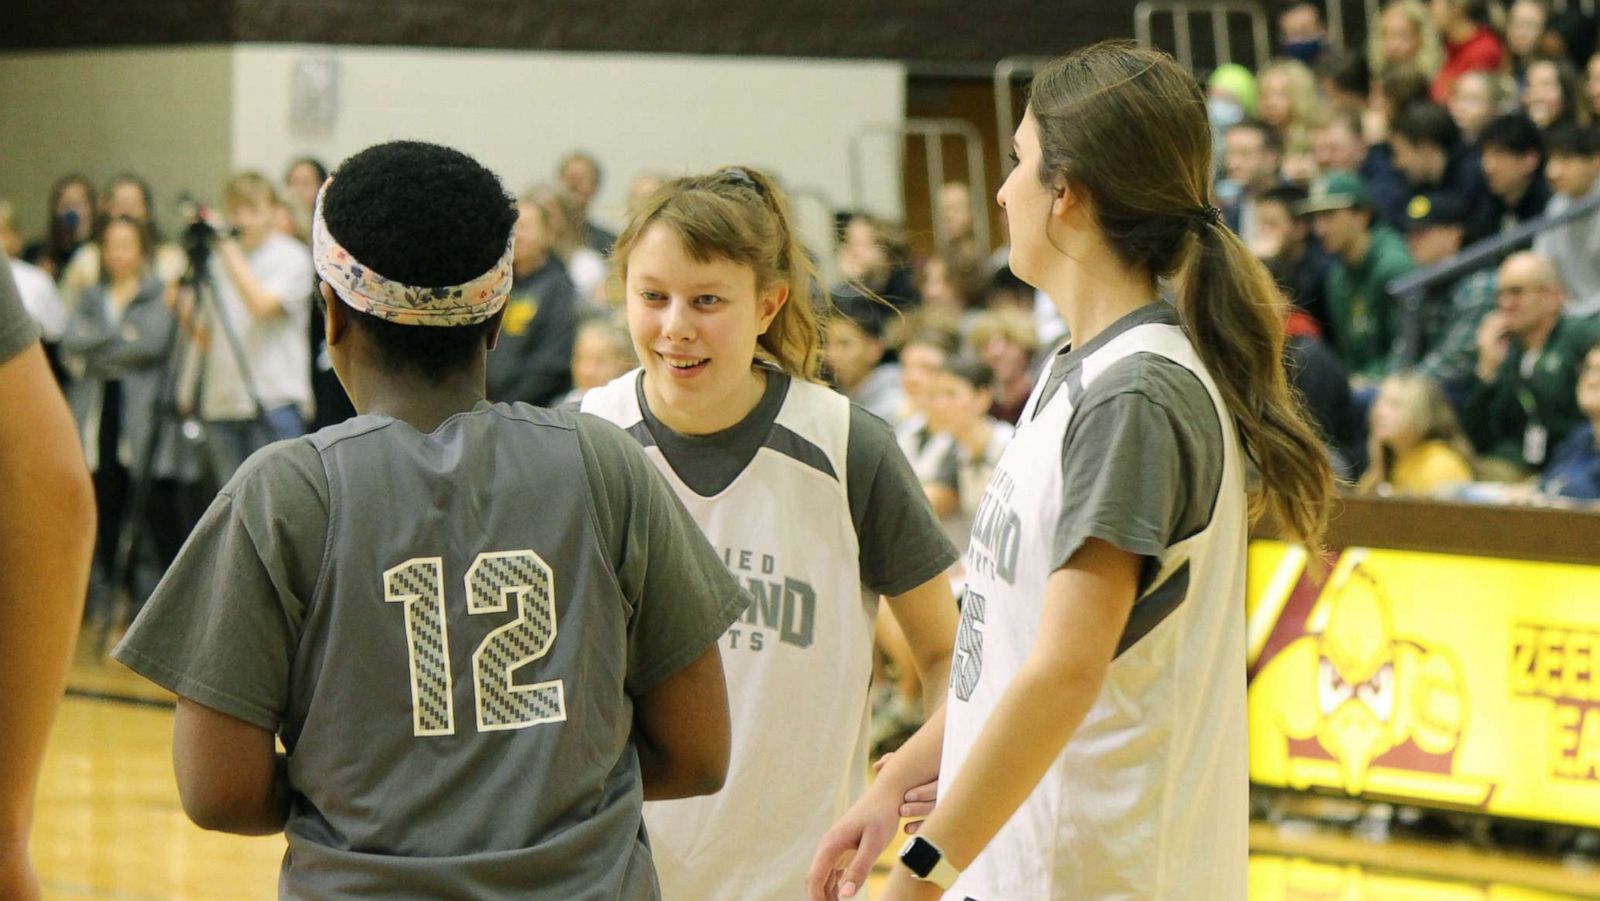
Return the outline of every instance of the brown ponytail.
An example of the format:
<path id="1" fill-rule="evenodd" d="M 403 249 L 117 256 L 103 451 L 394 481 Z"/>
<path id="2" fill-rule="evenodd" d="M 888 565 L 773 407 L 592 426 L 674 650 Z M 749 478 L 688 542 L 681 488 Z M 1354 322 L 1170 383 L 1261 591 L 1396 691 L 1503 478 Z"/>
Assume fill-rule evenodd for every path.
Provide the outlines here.
<path id="1" fill-rule="evenodd" d="M 613 276 L 620 294 L 625 283 L 628 255 L 648 228 L 659 223 L 673 230 L 693 258 L 702 261 L 721 259 L 749 266 L 756 272 L 758 293 L 779 285 L 787 286 L 789 297 L 764 334 L 758 337 L 758 354 L 793 377 L 815 381 L 819 365 L 821 337 L 816 292 L 819 281 L 816 268 L 794 228 L 789 200 L 769 174 L 751 167 L 729 167 L 712 173 L 676 179 L 656 190 L 630 211 L 627 223 L 614 245 L 611 257 Z"/>
<path id="2" fill-rule="evenodd" d="M 1334 478 L 1326 450 L 1287 380 L 1284 358 L 1286 303 L 1263 264 L 1217 218 L 1210 206 L 1212 162 L 1211 134 L 1200 84 L 1164 53 L 1110 41 L 1078 51 L 1043 68 L 1030 87 L 1029 106 L 1037 126 L 1042 157 L 1038 179 L 1046 185 L 1065 181 L 1084 192 L 1106 242 L 1124 266 L 1156 279 L 1176 279 L 1178 308 L 1191 340 L 1234 419 L 1244 453 L 1259 475 L 1250 500 L 1252 518 L 1267 514 L 1292 537 L 1318 552 L 1330 514 Z"/>

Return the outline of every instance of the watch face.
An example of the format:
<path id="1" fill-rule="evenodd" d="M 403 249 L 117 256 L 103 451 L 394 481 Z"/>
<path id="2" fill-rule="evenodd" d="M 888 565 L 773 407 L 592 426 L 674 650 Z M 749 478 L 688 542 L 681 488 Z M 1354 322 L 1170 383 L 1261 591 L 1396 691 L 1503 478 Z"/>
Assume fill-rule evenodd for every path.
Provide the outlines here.
<path id="1" fill-rule="evenodd" d="M 901 852 L 900 859 L 910 870 L 920 878 L 926 878 L 941 859 L 941 854 L 931 843 L 919 836 L 915 836 L 906 845 Z"/>

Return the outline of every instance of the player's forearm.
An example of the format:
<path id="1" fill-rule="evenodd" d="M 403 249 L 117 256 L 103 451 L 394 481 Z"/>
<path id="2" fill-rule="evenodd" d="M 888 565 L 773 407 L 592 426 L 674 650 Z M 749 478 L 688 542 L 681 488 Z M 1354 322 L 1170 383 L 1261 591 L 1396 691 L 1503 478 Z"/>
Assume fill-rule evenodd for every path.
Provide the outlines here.
<path id="1" fill-rule="evenodd" d="M 0 841 L 25 836 L 32 815 L 33 793 L 51 723 L 60 700 L 72 646 L 80 624 L 94 538 L 95 506 L 92 486 L 72 419 L 50 373 L 43 352 L 36 347 L 0 366 L 0 499 L 0 572 L 7 574 L 0 584 L 0 685 L 7 686 L 0 696 L 0 761 Z"/>
<path id="2" fill-rule="evenodd" d="M 1101 677 L 1030 658 L 1002 696 L 975 743 L 971 753 L 947 789 L 943 790 L 937 806 L 920 832 L 940 847 L 955 866 L 965 870 L 1033 791 L 1080 724 L 1099 693 Z"/>
<path id="3" fill-rule="evenodd" d="M 945 721 L 945 709 L 941 704 L 911 737 L 885 759 L 882 768 L 873 782 L 873 789 L 881 789 L 894 798 L 898 806 L 908 790 L 934 781 L 938 778 L 943 748 Z"/>

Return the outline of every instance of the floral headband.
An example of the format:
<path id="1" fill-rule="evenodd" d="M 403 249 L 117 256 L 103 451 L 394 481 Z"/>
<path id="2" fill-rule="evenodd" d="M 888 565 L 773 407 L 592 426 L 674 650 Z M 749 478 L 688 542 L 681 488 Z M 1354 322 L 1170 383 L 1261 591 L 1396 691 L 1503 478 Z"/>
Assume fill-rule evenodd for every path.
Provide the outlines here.
<path id="1" fill-rule="evenodd" d="M 359 311 L 399 324 L 439 327 L 463 326 L 483 322 L 502 309 L 509 294 L 513 280 L 513 241 L 509 236 L 505 252 L 492 268 L 479 277 L 460 285 L 441 287 L 423 287 L 407 285 L 387 278 L 360 262 L 333 238 L 323 217 L 323 202 L 331 177 L 319 191 L 313 217 L 312 249 L 315 271 L 328 284 L 345 304 Z"/>

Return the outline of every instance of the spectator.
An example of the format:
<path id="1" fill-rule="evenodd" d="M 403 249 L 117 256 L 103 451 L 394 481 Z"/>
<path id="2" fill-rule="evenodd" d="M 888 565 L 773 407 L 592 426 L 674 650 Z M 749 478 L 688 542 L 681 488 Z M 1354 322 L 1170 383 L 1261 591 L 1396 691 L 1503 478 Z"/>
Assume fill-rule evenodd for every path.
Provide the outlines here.
<path id="1" fill-rule="evenodd" d="M 1380 78 L 1394 67 L 1409 67 L 1430 80 L 1443 64 L 1443 50 L 1427 7 L 1416 0 L 1394 0 L 1384 6 L 1378 18 L 1378 27 L 1370 33 L 1368 48 L 1369 63 L 1373 77 Z"/>
<path id="2" fill-rule="evenodd" d="M 586 320 L 579 327 L 575 338 L 571 365 L 572 391 L 561 399 L 561 404 L 578 403 L 587 391 L 600 387 L 638 366 L 638 360 L 627 328 L 606 318 L 593 317 Z"/>
<path id="3" fill-rule="evenodd" d="M 1562 313 L 1565 294 L 1551 261 L 1530 251 L 1513 254 L 1501 265 L 1498 276 L 1498 308 L 1485 318 L 1479 330 L 1476 367 L 1462 422 L 1479 453 L 1536 473 L 1542 470 L 1553 450 L 1584 420 L 1576 404 L 1577 372 L 1596 337 L 1594 324 Z"/>
<path id="4" fill-rule="evenodd" d="M 1363 116 L 1363 131 L 1369 144 L 1378 145 L 1389 140 L 1394 122 L 1403 112 L 1418 104 L 1431 102 L 1428 79 L 1418 70 L 1408 66 L 1396 66 L 1385 72 L 1375 85 L 1369 108 Z"/>
<path id="5" fill-rule="evenodd" d="M 909 253 L 902 235 L 887 223 L 871 215 L 852 211 L 841 216 L 840 242 L 837 249 L 838 270 L 844 281 L 835 286 L 833 293 L 838 296 L 877 296 L 896 309 L 904 310 L 918 305 L 920 300 L 916 292 L 914 278 L 909 266 Z"/>
<path id="6" fill-rule="evenodd" d="M 1534 250 L 1552 261 L 1569 294 L 1567 313 L 1579 317 L 1600 316 L 1600 211 L 1543 232 L 1534 239 Z M 1600 133 L 1595 126 L 1583 127 L 1565 125 L 1552 128 L 1545 136 L 1547 155 L 1545 173 L 1553 195 L 1545 211 L 1547 217 L 1559 216 L 1577 203 L 1600 196 Z"/>
<path id="7" fill-rule="evenodd" d="M 328 169 L 317 159 L 308 155 L 294 159 L 285 171 L 284 179 L 286 207 L 290 216 L 291 234 L 304 243 L 310 243 L 311 220 L 317 195 L 328 176 Z"/>
<path id="8" fill-rule="evenodd" d="M 631 210 L 651 194 L 658 190 L 666 183 L 667 179 L 664 175 L 654 171 L 645 171 L 636 175 L 629 185 L 627 196 L 627 208 Z"/>
<path id="9" fill-rule="evenodd" d="M 1349 171 L 1358 174 L 1366 188 L 1376 214 L 1385 224 L 1398 225 L 1404 220 L 1404 211 L 1411 192 L 1404 178 L 1394 165 L 1392 153 L 1388 145 L 1369 146 L 1364 138 L 1358 114 L 1343 110 L 1333 110 L 1314 127 L 1312 133 L 1312 153 L 1320 172 Z"/>
<path id="10" fill-rule="evenodd" d="M 1586 69 L 1584 92 L 1589 104 L 1591 118 L 1600 117 L 1600 53 L 1596 53 L 1589 58 Z"/>
<path id="11" fill-rule="evenodd" d="M 852 297 L 836 300 L 836 313 L 827 323 L 823 357 L 835 387 L 858 405 L 891 424 L 899 423 L 903 415 L 906 400 L 901 391 L 901 377 L 898 365 L 882 363 L 887 347 L 884 340 L 885 319 L 867 298 Z"/>
<path id="12" fill-rule="evenodd" d="M 974 229 L 973 206 L 971 191 L 967 184 L 960 182 L 948 182 L 940 188 L 938 213 L 945 235 L 946 245 L 941 254 L 964 265 L 975 266 L 989 248 L 978 248 Z"/>
<path id="13" fill-rule="evenodd" d="M 912 332 L 900 349 L 901 390 L 905 400 L 906 415 L 896 429 L 897 442 L 922 483 L 926 485 L 935 478 L 940 462 L 953 439 L 932 429 L 929 423 L 929 415 L 935 379 L 949 358 L 957 353 L 959 345 L 954 333 L 935 328 L 920 328 Z"/>
<path id="14" fill-rule="evenodd" d="M 79 247 L 88 242 L 92 234 L 98 205 L 94 186 L 84 175 L 72 174 L 60 179 L 51 187 L 48 206 L 50 217 L 44 237 L 27 246 L 23 252 L 23 260 L 33 264 L 59 281 L 65 272 L 67 264 Z"/>
<path id="15" fill-rule="evenodd" d="M 1564 123 L 1587 125 L 1592 120 L 1577 71 L 1566 60 L 1540 56 L 1530 61 L 1527 67 L 1521 97 L 1527 116 L 1539 129 L 1547 129 L 1554 125 Z"/>
<path id="16" fill-rule="evenodd" d="M 1491 24 L 1488 0 L 1430 0 L 1430 15 L 1444 41 L 1445 59 L 1431 85 L 1434 102 L 1442 104 L 1448 100 L 1449 90 L 1455 78 L 1470 70 L 1500 71 L 1504 60 L 1504 50 Z"/>
<path id="17" fill-rule="evenodd" d="M 1483 130 L 1491 120 L 1497 116 L 1505 105 L 1507 93 L 1502 76 L 1490 72 L 1474 71 L 1465 73 L 1454 82 L 1448 105 L 1448 110 L 1459 131 L 1461 140 L 1468 145 L 1476 147 Z"/>
<path id="18" fill-rule="evenodd" d="M 530 195 L 519 200 L 513 242 L 513 285 L 503 313 L 499 341 L 487 358 L 487 397 L 494 402 L 522 402 L 538 406 L 552 405 L 572 388 L 571 365 L 576 334 L 579 303 L 565 267 L 552 252 L 554 235 L 549 211 Z"/>
<path id="19" fill-rule="evenodd" d="M 1213 135 L 1213 146 L 1221 147 L 1227 130 L 1245 119 L 1256 115 L 1257 89 L 1255 75 L 1243 66 L 1233 63 L 1218 66 L 1207 79 L 1207 112 Z"/>
<path id="20" fill-rule="evenodd" d="M 1257 197 L 1281 183 L 1278 173 L 1283 159 L 1283 148 L 1278 132 L 1261 120 L 1247 119 L 1227 130 L 1225 141 L 1225 168 L 1232 195 L 1223 205 L 1224 220 L 1248 245 L 1258 242 L 1255 208 Z"/>
<path id="21" fill-rule="evenodd" d="M 14 208 L 10 202 L 0 199 L 0 253 L 9 258 L 10 269 L 23 306 L 38 327 L 48 352 L 52 352 L 66 328 L 67 312 L 55 282 L 45 271 L 19 258 L 22 248 L 22 237 L 15 227 Z"/>
<path id="22" fill-rule="evenodd" d="M 616 238 L 615 234 L 599 226 L 592 221 L 592 205 L 602 181 L 601 167 L 595 157 L 583 151 L 573 151 L 564 156 L 558 167 L 558 180 L 577 208 L 580 215 L 575 223 L 583 236 L 583 242 L 602 256 L 608 256 Z"/>
<path id="23" fill-rule="evenodd" d="M 922 298 L 922 311 L 940 316 L 962 326 L 968 325 L 974 308 L 979 302 L 981 290 L 981 276 L 974 262 L 935 254 L 924 262 L 917 285 L 918 292 Z"/>
<path id="24" fill-rule="evenodd" d="M 1481 137 L 1482 170 L 1490 195 L 1489 202 L 1477 205 L 1468 229 L 1475 237 L 1491 234 L 1511 228 L 1520 223 L 1542 216 L 1551 198 L 1551 192 L 1543 171 L 1543 140 L 1536 125 L 1525 115 L 1514 113 L 1498 117 L 1487 125 Z"/>
<path id="25" fill-rule="evenodd" d="M 1307 410 L 1315 421 L 1336 476 L 1343 480 L 1352 480 L 1359 469 L 1363 449 L 1359 446 L 1361 425 L 1354 403 L 1347 370 L 1318 333 L 1316 325 L 1303 310 L 1291 309 L 1286 321 L 1285 357 L 1287 374 L 1294 389 L 1304 401 Z"/>
<path id="26" fill-rule="evenodd" d="M 1422 330 L 1424 349 L 1417 369 L 1440 384 L 1450 398 L 1459 404 L 1470 386 L 1476 355 L 1476 340 L 1480 324 L 1497 306 L 1494 269 L 1481 269 L 1434 290 L 1424 304 Z M 1465 233 L 1466 204 L 1453 194 L 1419 194 L 1410 205 L 1406 230 L 1407 244 L 1416 265 L 1425 268 L 1438 264 L 1460 252 Z"/>
<path id="27" fill-rule="evenodd" d="M 1282 176 L 1288 180 L 1304 185 L 1316 174 L 1311 161 L 1309 131 L 1311 122 L 1319 106 L 1315 76 L 1305 63 L 1293 59 L 1283 59 L 1270 62 L 1257 75 L 1259 118 L 1278 133 L 1282 150 Z"/>
<path id="28" fill-rule="evenodd" d="M 1384 378 L 1372 407 L 1369 434 L 1369 466 L 1357 486 L 1362 493 L 1395 494 L 1435 494 L 1473 482 L 1472 449 L 1439 385 L 1422 374 L 1396 374 Z"/>
<path id="29" fill-rule="evenodd" d="M 946 533 L 963 553 L 978 505 L 1001 454 L 1015 431 L 1014 427 L 991 416 L 993 371 L 986 365 L 971 356 L 950 357 L 934 379 L 928 417 L 929 428 L 952 438 L 928 491 L 931 503 L 945 525 Z"/>
<path id="30" fill-rule="evenodd" d="M 1278 16 L 1279 36 L 1284 56 L 1308 66 L 1314 66 L 1327 48 L 1327 32 L 1320 7 L 1314 3 L 1301 1 L 1291 5 Z"/>
<path id="31" fill-rule="evenodd" d="M 1306 190 L 1293 186 L 1282 186 L 1265 192 L 1257 201 L 1258 243 L 1251 246 L 1252 252 L 1265 263 L 1291 301 L 1310 316 L 1319 336 L 1330 335 L 1326 297 L 1327 274 L 1333 260 L 1311 236 L 1309 222 L 1294 213 L 1307 196 Z"/>
<path id="32" fill-rule="evenodd" d="M 1461 142 L 1454 121 L 1443 108 L 1431 103 L 1418 103 L 1405 110 L 1395 121 L 1391 141 L 1395 166 L 1409 186 L 1413 195 L 1427 193 L 1449 193 L 1466 200 L 1469 209 L 1466 242 L 1471 243 L 1497 231 L 1491 199 L 1487 195 L 1479 154 Z"/>
<path id="33" fill-rule="evenodd" d="M 1585 501 L 1600 501 L 1600 341 L 1596 341 L 1587 352 L 1580 370 L 1576 396 L 1578 408 L 1586 421 L 1576 426 L 1556 449 L 1541 481 L 1540 488 L 1545 495 Z"/>
<path id="34" fill-rule="evenodd" d="M 524 195 L 541 206 L 550 228 L 551 251 L 565 267 L 581 306 L 600 302 L 602 289 L 607 273 L 604 257 L 585 243 L 583 235 L 575 225 L 580 219 L 580 211 L 569 194 L 549 186 L 537 186 Z"/>
<path id="35" fill-rule="evenodd" d="M 994 373 L 994 402 L 990 413 L 997 419 L 1016 426 L 1033 387 L 1032 365 L 1039 348 L 1037 329 L 1031 315 L 1022 311 L 1000 310 L 986 313 L 975 320 L 968 337 L 968 344 Z"/>
<path id="36" fill-rule="evenodd" d="M 153 264 L 155 273 L 165 285 L 175 285 L 188 267 L 188 259 L 180 246 L 163 240 L 162 232 L 154 216 L 155 201 L 151 188 L 141 176 L 125 172 L 111 180 L 102 196 L 99 222 L 118 217 L 130 219 L 144 227 L 154 242 Z M 102 280 L 99 257 L 99 244 L 91 241 L 82 245 L 72 256 L 61 279 L 62 294 L 69 307 L 75 304 L 79 294 Z"/>
<path id="37" fill-rule="evenodd" d="M 1358 114 L 1364 110 L 1371 96 L 1372 78 L 1366 55 L 1356 49 L 1338 49 L 1325 51 L 1315 68 L 1320 91 L 1333 111 L 1350 111 Z"/>
<path id="38" fill-rule="evenodd" d="M 1542 0 L 1516 0 L 1511 5 L 1506 19 L 1505 36 L 1505 47 L 1509 62 L 1509 72 L 1520 87 L 1524 86 L 1526 73 L 1531 62 L 1541 53 L 1540 44 L 1550 22 L 1550 7 Z"/>
<path id="39" fill-rule="evenodd" d="M 150 265 L 153 248 L 148 230 L 134 219 L 119 216 L 106 221 L 97 240 L 102 279 L 83 292 L 73 310 L 61 349 L 74 376 L 67 393 L 94 482 L 99 518 L 91 606 L 102 612 L 111 591 L 127 589 L 138 603 L 154 585 L 156 575 L 174 559 L 185 535 L 178 516 L 176 425 L 169 419 L 151 460 L 148 456 L 157 416 L 170 408 L 170 398 L 161 396 L 175 322 L 165 302 L 165 287 Z M 114 560 L 135 482 L 149 463 L 154 481 L 140 521 L 126 523 L 130 528 L 151 530 L 160 559 L 157 570 L 126 574 L 140 577 L 140 583 L 112 584 Z"/>
<path id="40" fill-rule="evenodd" d="M 1375 222 L 1366 191 L 1358 178 L 1349 173 L 1333 173 L 1319 179 L 1299 213 L 1312 216 L 1314 232 L 1333 259 L 1326 280 L 1327 301 L 1337 354 L 1357 380 L 1375 381 L 1387 373 L 1399 328 L 1399 309 L 1387 292 L 1387 283 L 1413 269 L 1413 262 L 1401 238 L 1392 228 Z"/>
<path id="41" fill-rule="evenodd" d="M 274 210 L 278 200 L 273 184 L 258 173 L 247 172 L 230 179 L 223 192 L 223 211 L 238 237 L 222 230 L 213 238 L 208 280 L 216 289 L 215 305 L 208 305 L 191 325 L 204 356 L 199 411 L 208 428 L 208 446 L 215 478 L 225 483 L 247 456 L 270 442 L 303 435 L 312 400 L 310 380 L 310 297 L 314 276 L 308 247 L 274 229 Z M 238 341 L 237 347 L 218 327 L 218 315 Z M 188 314 L 188 303 L 182 303 L 179 314 Z"/>

